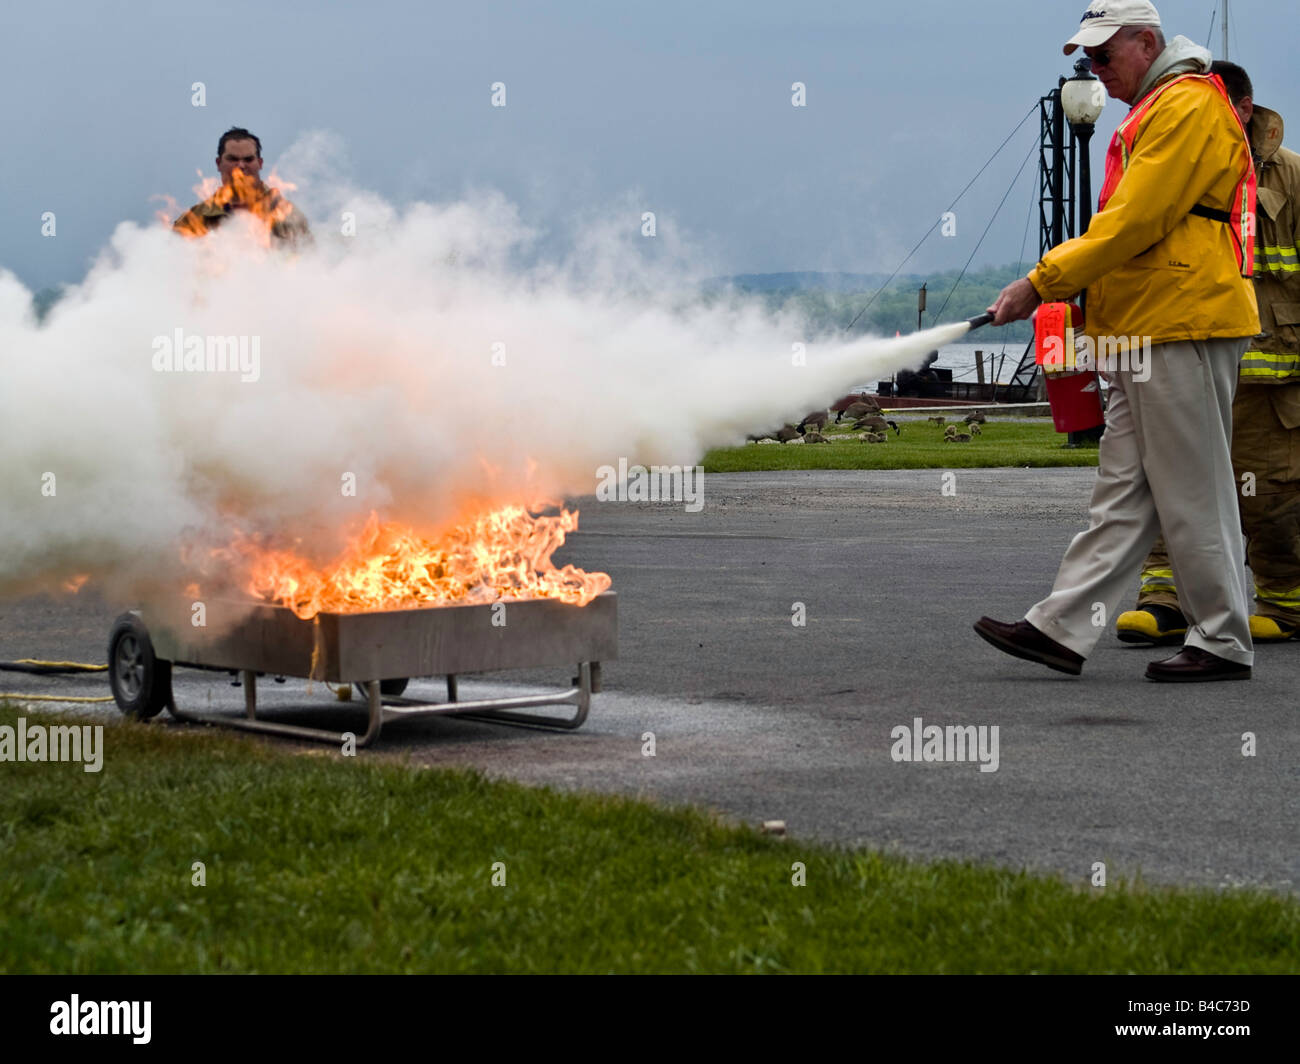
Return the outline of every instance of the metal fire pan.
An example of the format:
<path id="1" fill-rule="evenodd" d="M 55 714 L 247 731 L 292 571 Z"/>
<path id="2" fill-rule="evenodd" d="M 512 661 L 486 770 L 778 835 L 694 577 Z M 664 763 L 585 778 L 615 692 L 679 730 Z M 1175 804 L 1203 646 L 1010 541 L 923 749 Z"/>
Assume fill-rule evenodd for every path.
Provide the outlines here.
<path id="1" fill-rule="evenodd" d="M 616 593 L 607 591 L 582 608 L 547 599 L 348 614 L 324 613 L 305 621 L 285 607 L 215 602 L 207 603 L 206 627 L 164 626 L 151 631 L 157 657 L 179 663 L 345 683 L 606 661 L 617 658 Z"/>

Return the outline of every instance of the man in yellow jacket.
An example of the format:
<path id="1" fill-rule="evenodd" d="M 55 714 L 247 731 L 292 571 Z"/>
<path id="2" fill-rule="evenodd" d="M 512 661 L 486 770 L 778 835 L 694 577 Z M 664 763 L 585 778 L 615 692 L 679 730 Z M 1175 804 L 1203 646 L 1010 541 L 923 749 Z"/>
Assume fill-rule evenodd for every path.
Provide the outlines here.
<path id="1" fill-rule="evenodd" d="M 1300 630 L 1300 330 L 1300 264 L 1296 256 L 1300 238 L 1300 156 L 1282 147 L 1283 121 L 1277 113 L 1254 104 L 1254 89 L 1248 74 L 1237 64 L 1215 61 L 1211 71 L 1220 75 L 1250 135 L 1258 182 L 1258 201 L 1254 280 L 1262 328 L 1243 358 L 1233 412 L 1233 458 L 1249 564 L 1255 581 L 1256 613 L 1249 618 L 1254 642 L 1275 642 L 1293 638 Z M 1115 626 L 1121 641 L 1159 645 L 1181 643 L 1187 627 L 1167 551 L 1161 538 L 1143 565 L 1137 609 L 1121 614 Z"/>
<path id="2" fill-rule="evenodd" d="M 1243 548 L 1230 450 L 1232 407 L 1239 362 L 1260 325 L 1249 277 L 1253 252 L 1254 171 L 1244 130 L 1220 80 L 1208 74 L 1211 54 L 1181 36 L 1166 44 L 1157 12 L 1147 0 L 1093 0 L 1065 53 L 1083 46 L 1109 95 L 1132 105 L 1111 143 L 1099 209 L 1086 233 L 1049 251 L 1027 278 L 1007 286 L 990 309 L 999 324 L 1028 317 L 1042 300 L 1061 300 L 1087 289 L 1086 332 L 1098 351 L 1114 351 L 1119 337 L 1151 347 L 1137 370 L 1128 358 L 1102 366 L 1111 390 L 1088 526 L 1068 547 L 1051 594 L 1014 624 L 981 617 L 976 633 L 1005 652 L 1076 676 L 1123 597 L 1163 525 L 1189 625 L 1182 651 L 1170 659 L 1148 664 L 1147 679 L 1177 682 L 1249 679 L 1253 660 Z"/>

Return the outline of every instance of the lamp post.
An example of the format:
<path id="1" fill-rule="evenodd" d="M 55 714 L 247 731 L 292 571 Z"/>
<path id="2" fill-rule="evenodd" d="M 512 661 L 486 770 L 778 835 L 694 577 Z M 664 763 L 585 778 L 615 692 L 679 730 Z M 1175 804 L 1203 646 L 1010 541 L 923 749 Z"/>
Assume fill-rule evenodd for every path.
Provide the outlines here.
<path id="1" fill-rule="evenodd" d="M 1092 207 L 1090 163 L 1090 141 L 1095 129 L 1095 123 L 1102 113 L 1106 100 L 1105 88 L 1091 72 L 1091 61 L 1085 57 L 1075 61 L 1075 76 L 1065 81 L 1061 89 L 1061 104 L 1072 130 L 1081 147 L 1078 163 L 1080 188 L 1079 201 L 1079 235 L 1085 233 L 1091 218 Z"/>
<path id="2" fill-rule="evenodd" d="M 1092 214 L 1091 170 L 1090 165 L 1090 141 L 1095 129 L 1095 123 L 1103 111 L 1106 100 L 1105 88 L 1091 72 L 1091 61 L 1085 57 L 1075 61 L 1075 75 L 1063 83 L 1060 92 L 1061 106 L 1070 125 L 1073 136 L 1079 142 L 1078 169 L 1079 194 L 1078 199 L 1078 233 L 1081 237 L 1088 229 Z M 1085 440 L 1099 440 L 1105 425 L 1092 429 L 1067 434 L 1067 446 L 1075 446 Z M 1080 304 L 1086 315 L 1086 304 L 1081 293 Z"/>

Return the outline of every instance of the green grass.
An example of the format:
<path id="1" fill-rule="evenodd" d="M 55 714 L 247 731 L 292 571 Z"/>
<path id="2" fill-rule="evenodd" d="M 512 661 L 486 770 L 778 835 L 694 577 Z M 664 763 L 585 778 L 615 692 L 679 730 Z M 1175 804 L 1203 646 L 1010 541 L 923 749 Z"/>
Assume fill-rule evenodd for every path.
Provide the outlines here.
<path id="1" fill-rule="evenodd" d="M 1055 432 L 1051 422 L 1001 422 L 994 420 L 983 426 L 984 432 L 968 443 L 943 443 L 942 429 L 923 421 L 901 424 L 901 436 L 890 431 L 887 444 L 867 444 L 851 440 L 812 445 L 756 445 L 718 449 L 708 452 L 702 462 L 706 472 L 717 473 L 804 469 L 881 469 L 1097 466 L 1097 444 L 1073 449 L 1064 448 L 1066 437 Z"/>
<path id="2" fill-rule="evenodd" d="M 0 809 L 0 972 L 89 973 L 146 972 L 1294 972 L 1300 969 L 1300 903 L 1252 890 L 1221 893 L 1113 885 L 1101 891 L 1036 875 L 954 862 L 924 863 L 764 836 L 693 810 L 670 810 L 626 799 L 570 795 L 489 780 L 471 771 L 420 770 L 365 754 L 348 759 L 323 746 L 311 757 L 227 733 L 121 723 L 106 726 L 103 772 L 87 775 L 78 764 L 2 764 L 6 795 Z M 207 886 L 190 885 L 194 861 L 206 862 Z M 506 885 L 491 885 L 492 862 L 505 862 Z M 806 865 L 807 886 L 790 883 L 795 861 Z M 0 706 L 0 721 L 12 725 L 17 714 Z"/>

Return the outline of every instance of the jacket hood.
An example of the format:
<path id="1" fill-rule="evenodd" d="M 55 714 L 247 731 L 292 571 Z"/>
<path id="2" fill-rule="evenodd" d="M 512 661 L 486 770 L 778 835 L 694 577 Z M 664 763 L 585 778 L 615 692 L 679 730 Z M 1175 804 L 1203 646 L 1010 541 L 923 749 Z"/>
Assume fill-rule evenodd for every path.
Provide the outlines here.
<path id="1" fill-rule="evenodd" d="M 1204 74 L 1209 72 L 1213 53 L 1184 36 L 1179 35 L 1170 40 L 1165 49 L 1155 60 L 1141 83 L 1135 105 L 1153 89 L 1159 81 L 1171 76 L 1189 73 Z"/>

